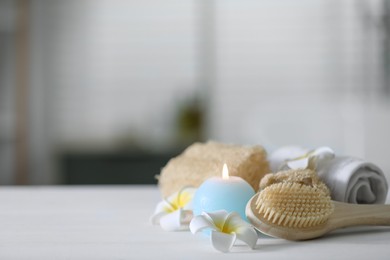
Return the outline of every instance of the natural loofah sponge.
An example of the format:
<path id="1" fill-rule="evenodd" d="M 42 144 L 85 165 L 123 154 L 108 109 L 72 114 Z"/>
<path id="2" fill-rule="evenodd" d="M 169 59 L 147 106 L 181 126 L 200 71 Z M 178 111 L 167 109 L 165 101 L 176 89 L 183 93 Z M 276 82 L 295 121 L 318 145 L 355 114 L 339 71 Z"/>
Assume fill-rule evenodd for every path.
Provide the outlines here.
<path id="1" fill-rule="evenodd" d="M 183 153 L 176 157 L 171 159 L 162 170 L 158 180 L 159 187 L 164 197 L 168 196 L 186 186 L 198 187 L 207 179 L 214 176 L 221 176 L 223 163 L 227 163 L 229 170 L 229 175 L 234 176 L 238 176 L 246 180 L 257 192 L 259 180 L 269 171 L 269 167 L 266 152 L 261 146 L 254 146 L 250 147 L 235 145 L 224 144 L 210 141 L 206 143 L 195 143 L 187 148 Z"/>
<path id="2" fill-rule="evenodd" d="M 275 173 L 270 173 L 265 175 L 261 180 L 259 186 L 260 190 L 264 190 L 267 187 L 273 184 L 280 183 L 294 183 L 301 184 L 315 188 L 323 192 L 326 196 L 330 196 L 330 192 L 328 188 L 319 178 L 315 171 L 308 169 L 289 169 L 291 170 L 282 171 Z"/>

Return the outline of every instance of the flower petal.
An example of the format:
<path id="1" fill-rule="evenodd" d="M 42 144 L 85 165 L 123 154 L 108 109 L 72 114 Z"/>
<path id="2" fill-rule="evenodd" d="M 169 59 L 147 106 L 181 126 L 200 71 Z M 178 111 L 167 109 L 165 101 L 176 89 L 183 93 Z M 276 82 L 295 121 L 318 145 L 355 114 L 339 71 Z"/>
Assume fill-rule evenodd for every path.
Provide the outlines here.
<path id="1" fill-rule="evenodd" d="M 158 212 L 151 216 L 150 221 L 153 225 L 157 225 L 160 224 L 160 220 L 162 216 L 163 217 L 165 215 L 167 215 L 167 213 L 163 211 L 162 212 Z"/>
<path id="2" fill-rule="evenodd" d="M 178 207 L 188 209 L 192 209 L 192 200 L 196 191 L 196 189 L 192 187 L 188 186 L 184 186 L 177 194 L 177 196 L 170 201 Z"/>
<path id="3" fill-rule="evenodd" d="M 172 212 L 180 208 L 188 209 L 188 210 L 192 209 L 192 203 L 190 203 L 192 200 L 195 193 L 196 189 L 192 187 L 188 186 L 184 187 L 179 191 L 172 194 L 157 205 L 156 211 L 159 210 L 164 210 L 168 212 Z"/>
<path id="4" fill-rule="evenodd" d="M 233 231 L 238 228 L 243 226 L 246 227 L 251 227 L 251 225 L 247 222 L 241 218 L 241 216 L 236 212 L 231 212 L 228 216 L 225 222 L 225 229 L 227 229 L 227 227 Z"/>
<path id="5" fill-rule="evenodd" d="M 320 158 L 325 157 L 333 158 L 334 156 L 334 152 L 331 148 L 327 147 L 320 147 L 318 148 L 313 151 L 313 155 L 315 156 L 319 156 Z"/>
<path id="6" fill-rule="evenodd" d="M 331 148 L 327 147 L 321 147 L 319 148 L 318 148 L 314 151 L 312 156 L 313 158 L 313 162 L 312 163 L 315 169 L 316 170 L 320 168 L 329 161 L 333 159 L 335 157 L 335 153 L 334 152 Z"/>
<path id="7" fill-rule="evenodd" d="M 213 229 L 215 230 L 216 228 L 214 224 L 210 218 L 202 214 L 202 215 L 195 216 L 192 220 L 189 226 L 191 232 L 194 234 L 198 232 L 207 228 Z"/>
<path id="8" fill-rule="evenodd" d="M 227 211 L 223 210 L 217 210 L 219 211 L 209 212 L 203 212 L 202 215 L 209 219 L 211 223 L 213 223 L 216 228 L 220 231 L 222 231 L 224 227 L 226 221 L 229 217 L 230 214 Z"/>
<path id="9" fill-rule="evenodd" d="M 193 216 L 191 202 L 195 193 L 196 189 L 191 187 L 183 187 L 179 192 L 175 192 L 167 198 L 158 203 L 155 209 L 153 216 L 151 216 L 150 221 L 154 224 L 159 224 L 165 230 L 172 231 L 181 230 L 187 228 Z"/>
<path id="10" fill-rule="evenodd" d="M 164 200 L 160 202 L 159 202 L 156 207 L 155 210 L 154 214 L 156 214 L 161 212 L 168 213 L 172 211 L 173 211 L 173 209 L 171 205 L 168 201 Z"/>
<path id="11" fill-rule="evenodd" d="M 238 239 L 244 242 L 253 249 L 256 244 L 258 237 L 256 232 L 254 228 L 248 223 L 242 219 L 238 213 L 234 212 L 230 213 L 225 223 L 224 231 L 228 232 L 229 233 L 235 233 Z"/>
<path id="12" fill-rule="evenodd" d="M 238 239 L 242 241 L 247 244 L 247 245 L 253 249 L 256 245 L 257 239 L 258 241 L 258 236 L 254 228 L 252 227 L 245 226 L 241 226 L 236 229 L 235 233 Z"/>
<path id="13" fill-rule="evenodd" d="M 160 218 L 160 225 L 164 230 L 169 231 L 177 231 L 183 229 L 182 226 L 181 220 L 182 216 L 182 210 L 180 209 L 165 215 Z"/>
<path id="14" fill-rule="evenodd" d="M 309 163 L 309 158 L 305 157 L 303 158 L 299 158 L 301 159 L 287 161 L 287 166 L 291 169 L 306 169 L 308 167 Z"/>
<path id="15" fill-rule="evenodd" d="M 320 147 L 318 148 L 310 151 L 305 154 L 299 157 L 287 160 L 286 163 L 287 167 L 291 169 L 305 169 L 310 168 L 308 169 L 316 170 L 324 163 L 334 158 L 335 155 L 333 150 L 331 148 L 327 147 Z"/>
<path id="16" fill-rule="evenodd" d="M 181 190 L 173 193 L 167 197 L 165 197 L 165 200 L 169 202 L 170 203 L 174 202 L 177 198 L 179 193 L 184 189 L 184 188 Z"/>
<path id="17" fill-rule="evenodd" d="M 183 209 L 187 210 L 191 210 L 192 212 L 193 208 L 193 198 L 195 194 L 196 190 L 196 188 L 191 187 L 187 187 L 182 190 L 186 192 L 187 193 L 188 193 L 187 197 L 188 195 L 190 199 L 183 207 Z"/>
<path id="18" fill-rule="evenodd" d="M 234 243 L 236 239 L 236 234 L 227 234 L 220 232 L 216 231 L 212 231 L 211 234 L 211 241 L 214 248 L 219 251 L 224 252 L 229 252 Z"/>

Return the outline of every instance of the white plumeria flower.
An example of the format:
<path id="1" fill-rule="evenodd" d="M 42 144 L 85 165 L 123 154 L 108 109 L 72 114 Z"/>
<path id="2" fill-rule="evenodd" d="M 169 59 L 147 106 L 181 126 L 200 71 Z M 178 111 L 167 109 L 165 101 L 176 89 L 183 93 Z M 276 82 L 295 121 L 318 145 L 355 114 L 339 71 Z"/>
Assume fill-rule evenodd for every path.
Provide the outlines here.
<path id="1" fill-rule="evenodd" d="M 334 152 L 331 148 L 327 147 L 320 147 L 316 149 L 311 151 L 310 151 L 303 155 L 299 157 L 292 159 L 286 160 L 286 166 L 291 169 L 307 169 L 318 170 L 324 164 L 335 157 L 335 153 Z"/>
<path id="2" fill-rule="evenodd" d="M 155 225 L 160 225 L 164 230 L 171 231 L 175 231 L 186 230 L 193 216 L 192 207 L 192 200 L 196 189 L 191 187 L 185 187 L 179 191 L 173 194 L 159 203 L 158 204 L 152 217 L 151 218 L 151 222 Z"/>
<path id="3" fill-rule="evenodd" d="M 190 224 L 190 229 L 193 234 L 206 229 L 211 229 L 211 241 L 214 248 L 219 251 L 224 252 L 229 252 L 236 240 L 237 239 L 241 240 L 253 249 L 255 246 L 258 239 L 257 233 L 253 227 L 241 218 L 239 214 L 235 212 L 229 213 L 224 210 L 209 213 L 203 212 L 202 214 L 197 216 L 193 218 Z"/>

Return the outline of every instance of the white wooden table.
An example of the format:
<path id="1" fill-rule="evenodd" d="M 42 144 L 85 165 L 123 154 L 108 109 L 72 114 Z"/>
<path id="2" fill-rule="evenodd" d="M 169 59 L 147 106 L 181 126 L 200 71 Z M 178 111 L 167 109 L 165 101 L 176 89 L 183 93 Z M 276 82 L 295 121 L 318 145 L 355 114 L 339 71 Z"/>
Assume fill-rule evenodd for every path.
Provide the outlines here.
<path id="1" fill-rule="evenodd" d="M 50 186 L 46 187 L 0 187 L 0 259 L 126 259 L 274 259 L 371 259 L 390 259 L 390 227 L 351 228 L 338 231 L 319 239 L 301 242 L 293 242 L 261 236 L 254 251 L 243 245 L 234 246 L 232 252 L 224 254 L 214 250 L 206 237 L 201 234 L 193 235 L 189 232 L 166 232 L 149 223 L 149 217 L 160 198 L 160 194 L 155 186 Z"/>

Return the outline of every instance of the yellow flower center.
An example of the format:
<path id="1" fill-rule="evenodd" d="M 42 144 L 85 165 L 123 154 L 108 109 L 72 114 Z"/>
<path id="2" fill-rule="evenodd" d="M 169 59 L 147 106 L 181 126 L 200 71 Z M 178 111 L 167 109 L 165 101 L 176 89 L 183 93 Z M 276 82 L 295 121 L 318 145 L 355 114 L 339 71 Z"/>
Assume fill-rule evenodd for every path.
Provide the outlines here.
<path id="1" fill-rule="evenodd" d="M 227 221 L 214 221 L 215 226 L 217 227 L 219 231 L 223 233 L 230 234 L 236 231 L 237 227 L 234 225 L 233 225 Z"/>
<path id="2" fill-rule="evenodd" d="M 168 213 L 170 213 L 182 208 L 188 204 L 192 199 L 192 193 L 184 191 L 181 191 L 171 201 L 166 200 L 166 202 L 170 205 L 168 206 L 167 206 L 163 209 Z"/>

